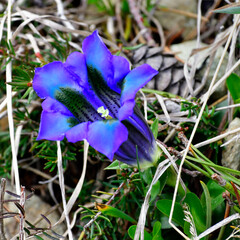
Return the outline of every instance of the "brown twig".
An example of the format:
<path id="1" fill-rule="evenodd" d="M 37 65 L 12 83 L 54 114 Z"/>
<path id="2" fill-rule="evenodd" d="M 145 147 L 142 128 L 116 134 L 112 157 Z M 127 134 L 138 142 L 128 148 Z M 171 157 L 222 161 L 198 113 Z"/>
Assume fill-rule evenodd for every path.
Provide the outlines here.
<path id="1" fill-rule="evenodd" d="M 228 217 L 229 217 L 230 210 L 231 206 L 232 206 L 234 205 L 230 198 L 230 193 L 227 191 L 225 191 L 222 195 L 222 197 L 226 199 L 226 206 L 225 210 L 224 219 Z"/>
<path id="2" fill-rule="evenodd" d="M 239 207 L 240 205 L 240 196 L 237 188 L 233 182 L 231 180 L 231 184 L 234 190 L 238 203 Z"/>
<path id="3" fill-rule="evenodd" d="M 120 185 L 111 197 L 106 204 L 106 205 L 110 205 L 111 203 L 119 193 L 121 189 L 125 186 L 126 182 L 125 181 L 120 184 Z M 97 219 L 100 214 L 101 216 L 101 212 L 99 212 L 94 216 L 95 217 L 91 219 L 83 228 L 84 228 L 83 232 L 85 232 L 85 229 L 90 227 L 91 224 Z M 128 185 L 134 175 L 135 173 L 135 171 L 130 174 L 128 179 L 127 180 Z"/>
<path id="4" fill-rule="evenodd" d="M 121 14 L 121 2 L 122 1 L 118 0 L 116 2 L 115 8 L 116 18 L 118 26 L 119 32 L 121 36 L 121 39 L 124 43 L 125 45 L 126 43 L 124 36 L 124 32 L 122 19 Z"/>
<path id="5" fill-rule="evenodd" d="M 20 206 L 18 206 L 18 207 L 20 211 L 20 217 L 19 234 L 19 238 L 20 240 L 24 240 L 25 239 L 24 228 L 25 213 L 24 208 L 25 203 L 26 199 L 25 188 L 24 186 L 21 186 L 21 192 L 19 204 Z M 21 206 L 21 208 L 19 207 Z"/>
<path id="6" fill-rule="evenodd" d="M 147 41 L 148 45 L 152 46 L 155 45 L 155 42 L 151 35 L 149 31 L 149 29 L 147 29 L 144 25 L 142 20 L 142 16 L 140 15 L 140 11 L 138 7 L 136 5 L 136 1 L 132 0 L 128 0 L 129 7 L 132 14 L 137 24 L 141 31 L 145 30 L 147 31 L 143 34 L 145 38 Z"/>
<path id="7" fill-rule="evenodd" d="M 226 180 L 221 177 L 216 173 L 215 173 L 210 177 L 214 180 L 217 181 L 220 186 L 225 186 L 226 184 Z"/>
<path id="8" fill-rule="evenodd" d="M 0 194 L 0 216 L 3 216 L 3 205 L 5 192 L 6 180 L 7 179 L 3 178 L 1 179 Z M 0 218 L 0 240 L 6 240 L 5 234 L 4 231 L 4 225 L 3 218 Z"/>
<path id="9" fill-rule="evenodd" d="M 167 12 L 173 13 L 185 16 L 191 18 L 197 19 L 198 15 L 197 17 L 197 14 L 190 12 L 178 9 L 163 7 L 158 7 L 157 9 L 158 11 Z M 209 21 L 208 18 L 207 18 L 203 16 L 201 16 L 201 20 L 205 22 L 208 22 Z"/>
<path id="10" fill-rule="evenodd" d="M 196 177 L 202 175 L 202 173 L 198 171 L 192 171 L 188 169 L 183 168 L 183 170 L 182 168 L 183 172 L 193 177 Z M 179 151 L 172 147 L 167 147 L 167 149 L 169 152 L 170 153 L 181 159 L 182 157 L 182 155 Z M 166 146 L 163 142 L 162 144 L 164 144 Z"/>

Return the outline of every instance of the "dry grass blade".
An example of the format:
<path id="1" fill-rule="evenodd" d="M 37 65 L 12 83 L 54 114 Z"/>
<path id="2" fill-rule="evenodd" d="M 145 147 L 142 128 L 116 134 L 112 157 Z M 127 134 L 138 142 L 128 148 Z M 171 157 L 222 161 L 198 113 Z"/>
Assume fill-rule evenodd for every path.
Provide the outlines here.
<path id="1" fill-rule="evenodd" d="M 147 120 L 147 99 L 144 93 L 140 90 L 141 95 L 143 96 L 144 110 L 144 115 L 146 122 Z"/>
<path id="2" fill-rule="evenodd" d="M 87 141 L 85 139 L 84 144 L 84 160 L 82 173 L 77 185 L 74 190 L 74 191 L 71 196 L 67 204 L 66 208 L 68 213 L 70 212 L 80 193 L 82 188 L 85 177 L 87 165 L 87 163 L 88 149 L 89 145 Z M 63 213 L 62 215 L 57 223 L 54 224 L 54 226 L 60 223 L 64 220 L 65 216 Z M 71 226 L 72 227 L 73 227 L 72 223 Z M 67 233 L 63 234 L 66 235 L 66 234 Z M 74 223 L 74 218 L 73 221 Z"/>
<path id="3" fill-rule="evenodd" d="M 7 91 L 7 105 L 8 119 L 10 138 L 12 154 L 12 176 L 14 173 L 14 178 L 15 182 L 16 190 L 17 194 L 20 194 L 20 182 L 19 175 L 17 158 L 15 145 L 14 134 L 13 109 L 12 111 L 12 86 L 8 84 L 7 85 L 6 87 Z M 11 24 L 11 15 L 12 1 L 10 0 L 8 2 L 8 10 L 7 29 L 7 37 L 8 43 L 10 43 L 12 39 Z M 11 82 L 12 80 L 12 63 L 10 59 L 7 60 L 6 71 L 6 82 Z"/>
<path id="4" fill-rule="evenodd" d="M 83 183 L 84 182 L 87 168 L 87 164 L 88 150 L 89 144 L 85 139 L 84 141 L 84 151 L 83 164 L 83 168 L 82 172 L 81 177 L 78 182 L 77 185 L 74 190 L 68 202 L 67 207 L 68 212 L 70 212 L 80 193 L 82 189 Z M 73 218 L 71 225 L 72 228 L 74 225 L 75 220 Z M 59 221 L 61 221 L 61 220 L 63 216 L 62 216 Z"/>
<path id="5" fill-rule="evenodd" d="M 15 39 L 26 25 L 27 25 L 33 21 L 36 21 L 55 30 L 68 33 L 75 33 L 81 36 L 87 37 L 88 36 L 92 33 L 91 32 L 82 30 L 71 29 L 48 19 L 54 19 L 61 20 L 60 18 L 54 17 L 51 15 L 40 15 L 34 14 L 28 11 L 24 10 L 22 10 L 22 14 L 28 18 L 20 24 L 13 34 L 12 39 Z M 119 48 L 117 45 L 110 41 L 106 39 L 102 38 L 102 39 L 105 43 L 106 44 L 115 50 L 119 50 Z M 19 16 L 20 13 L 16 13 L 12 16 Z"/>
<path id="6" fill-rule="evenodd" d="M 155 95 L 157 99 L 160 104 L 165 116 L 167 121 L 165 122 L 169 123 L 171 120 L 165 104 L 163 99 L 160 95 L 156 94 Z"/>
<path id="7" fill-rule="evenodd" d="M 232 134 L 234 134 L 240 132 L 240 128 L 236 128 L 238 129 L 235 129 L 231 131 L 224 133 L 215 137 L 199 143 L 194 145 L 197 148 L 201 148 L 199 147 L 205 146 L 212 143 L 220 140 Z"/>
<path id="8" fill-rule="evenodd" d="M 240 218 L 240 217 L 239 213 L 235 213 L 237 214 L 233 214 L 232 216 L 228 217 L 214 225 L 202 233 L 198 236 L 198 239 L 201 239 L 206 236 L 218 229 L 222 227 L 223 226 L 224 226 L 233 221 Z"/>
<path id="9" fill-rule="evenodd" d="M 188 67 L 191 57 L 192 57 L 191 55 L 185 63 L 184 66 L 184 73 L 188 88 L 189 92 L 190 92 L 191 96 L 194 96 L 193 85 L 193 78 L 196 72 L 197 66 L 199 62 L 198 53 L 193 56 L 193 63 L 189 72 Z M 196 48 L 197 50 L 200 46 L 200 37 L 201 19 L 201 8 L 202 0 L 199 0 L 198 3 L 198 10 L 197 27 L 197 39 Z M 186 97 L 185 95 L 184 97 Z"/>
<path id="10" fill-rule="evenodd" d="M 158 180 L 162 175 L 172 164 L 170 160 L 168 159 L 165 160 L 159 164 L 156 171 L 152 181 L 147 192 L 145 197 L 144 202 L 142 205 L 140 214 L 134 238 L 134 240 L 139 240 L 140 234 L 141 236 L 141 240 L 145 239 L 144 238 L 144 232 L 146 217 L 149 205 L 149 201 L 151 194 L 152 187 Z"/>
<path id="11" fill-rule="evenodd" d="M 67 225 L 68 232 L 68 236 L 70 240 L 73 240 L 73 235 L 71 229 L 69 217 L 67 207 L 65 195 L 64 181 L 64 177 L 62 163 L 62 154 L 61 150 L 60 141 L 57 141 L 57 148 L 58 164 L 57 163 L 58 167 L 59 180 L 61 192 L 63 205 L 64 213 Z"/>

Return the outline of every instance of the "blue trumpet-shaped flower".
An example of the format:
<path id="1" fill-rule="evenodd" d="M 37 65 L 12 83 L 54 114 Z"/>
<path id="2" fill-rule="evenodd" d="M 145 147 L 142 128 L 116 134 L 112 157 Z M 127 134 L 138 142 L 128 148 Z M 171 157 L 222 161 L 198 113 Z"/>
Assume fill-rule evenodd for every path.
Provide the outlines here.
<path id="1" fill-rule="evenodd" d="M 100 38 L 96 30 L 95 32 L 84 40 L 82 45 L 83 53 L 73 52 L 67 59 L 65 63 L 57 61 L 36 69 L 33 81 L 33 87 L 40 98 L 45 99 L 42 104 L 43 111 L 41 117 L 40 128 L 37 140 L 43 139 L 52 140 L 63 140 L 65 136 L 68 141 L 74 143 L 86 139 L 93 148 L 104 154 L 111 160 L 115 157 L 119 160 L 128 164 L 133 165 L 137 165 L 137 158 L 141 164 L 154 162 L 159 157 L 159 151 L 152 133 L 135 103 L 134 99 L 137 91 L 155 76 L 158 72 L 146 64 L 142 65 L 131 71 L 129 63 L 124 57 L 112 55 Z"/>

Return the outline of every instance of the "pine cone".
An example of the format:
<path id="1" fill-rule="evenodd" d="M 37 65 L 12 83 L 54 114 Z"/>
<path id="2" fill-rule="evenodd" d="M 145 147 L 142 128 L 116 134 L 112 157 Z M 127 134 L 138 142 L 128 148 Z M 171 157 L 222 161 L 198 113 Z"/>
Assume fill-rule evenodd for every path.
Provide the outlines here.
<path id="1" fill-rule="evenodd" d="M 186 81 L 184 75 L 183 68 L 183 64 L 176 59 L 173 54 L 165 53 L 161 51 L 160 47 L 154 47 L 150 48 L 145 45 L 133 51 L 131 59 L 134 68 L 145 63 L 149 64 L 155 69 L 159 71 L 159 74 L 154 77 L 146 86 L 148 88 L 155 89 L 161 91 L 169 92 L 180 96 L 185 97 L 188 90 Z M 194 88 L 199 84 L 195 78 Z"/>

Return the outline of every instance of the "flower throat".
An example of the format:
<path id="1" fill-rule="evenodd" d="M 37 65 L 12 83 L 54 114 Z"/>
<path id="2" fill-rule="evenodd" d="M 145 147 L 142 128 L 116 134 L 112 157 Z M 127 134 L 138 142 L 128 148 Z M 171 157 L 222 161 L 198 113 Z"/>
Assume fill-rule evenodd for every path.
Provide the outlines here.
<path id="1" fill-rule="evenodd" d="M 76 118 L 79 122 L 91 121 L 91 122 L 102 119 L 101 117 L 96 111 L 93 107 L 84 97 L 84 96 L 77 91 L 71 88 L 65 87 L 61 87 L 60 90 L 56 91 L 55 96 L 56 100 L 57 100 L 67 107 L 67 108 Z"/>

